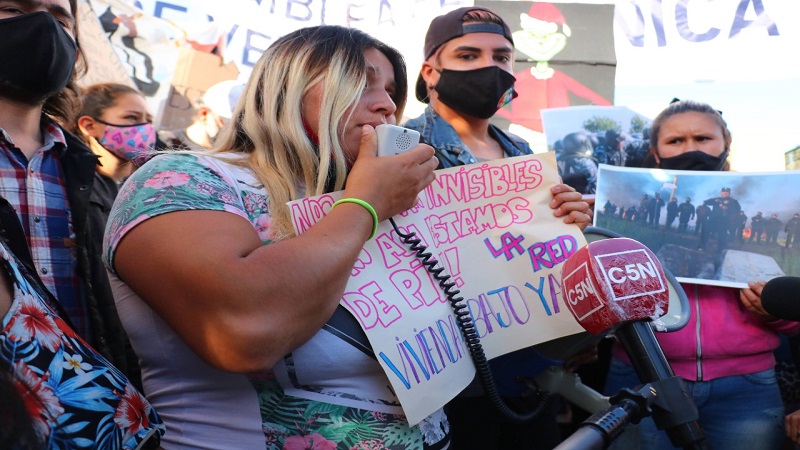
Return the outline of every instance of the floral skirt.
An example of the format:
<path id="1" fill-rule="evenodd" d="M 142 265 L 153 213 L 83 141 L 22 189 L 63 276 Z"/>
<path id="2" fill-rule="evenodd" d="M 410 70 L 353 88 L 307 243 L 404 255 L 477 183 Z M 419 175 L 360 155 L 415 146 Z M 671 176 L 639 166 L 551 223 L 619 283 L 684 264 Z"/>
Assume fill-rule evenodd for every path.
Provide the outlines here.
<path id="1" fill-rule="evenodd" d="M 449 442 L 449 425 L 443 411 L 435 413 L 416 426 L 410 427 L 404 415 L 383 413 L 299 398 L 285 394 L 273 380 L 253 382 L 259 394 L 263 430 L 265 435 L 267 450 L 430 450 L 447 449 Z"/>

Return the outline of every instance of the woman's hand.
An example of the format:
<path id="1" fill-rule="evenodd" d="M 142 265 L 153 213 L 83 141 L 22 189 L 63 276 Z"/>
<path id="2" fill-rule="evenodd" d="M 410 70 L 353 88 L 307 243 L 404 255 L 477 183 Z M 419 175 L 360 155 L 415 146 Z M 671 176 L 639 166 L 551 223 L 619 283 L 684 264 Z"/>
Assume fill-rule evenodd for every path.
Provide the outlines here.
<path id="1" fill-rule="evenodd" d="M 553 195 L 550 206 L 553 211 L 554 216 L 563 218 L 564 223 L 571 224 L 573 223 L 579 226 L 582 231 L 591 223 L 593 214 L 591 209 L 588 203 L 582 200 L 582 195 L 573 188 L 565 184 L 559 184 L 552 187 L 550 190 Z"/>
<path id="2" fill-rule="evenodd" d="M 752 282 L 748 283 L 748 287 L 741 290 L 740 293 L 740 301 L 745 308 L 753 314 L 765 321 L 773 321 L 778 320 L 765 311 L 761 302 L 761 293 L 766 283 L 762 281 L 757 282 Z"/>
<path id="3" fill-rule="evenodd" d="M 800 411 L 795 411 L 785 417 L 785 426 L 786 436 L 792 441 L 800 445 Z"/>
<path id="4" fill-rule="evenodd" d="M 366 124 L 362 130 L 361 144 L 358 157 L 349 173 L 343 197 L 352 197 L 362 199 L 372 205 L 381 221 L 407 210 L 415 205 L 419 193 L 435 179 L 434 171 L 438 164 L 433 148 L 425 144 L 421 144 L 410 150 L 398 155 L 377 157 L 377 143 L 374 129 Z"/>

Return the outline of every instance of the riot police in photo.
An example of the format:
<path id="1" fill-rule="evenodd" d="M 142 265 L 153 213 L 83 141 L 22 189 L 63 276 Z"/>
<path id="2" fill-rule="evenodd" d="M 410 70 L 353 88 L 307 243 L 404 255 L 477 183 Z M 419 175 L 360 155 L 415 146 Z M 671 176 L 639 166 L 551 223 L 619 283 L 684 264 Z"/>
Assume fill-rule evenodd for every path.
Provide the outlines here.
<path id="1" fill-rule="evenodd" d="M 661 211 L 665 204 L 663 199 L 660 198 L 660 192 L 655 192 L 653 197 L 650 199 L 648 207 L 648 223 L 651 227 L 656 228 L 658 227 L 660 219 Z"/>
<path id="2" fill-rule="evenodd" d="M 785 227 L 786 237 L 785 248 L 791 248 L 792 244 L 797 242 L 797 238 L 800 237 L 800 214 L 795 213 L 791 219 L 787 223 Z"/>
<path id="3" fill-rule="evenodd" d="M 707 229 L 702 231 L 701 238 L 701 246 L 706 249 L 711 235 L 715 236 L 718 246 L 717 250 L 720 252 L 725 249 L 728 241 L 728 236 L 733 233 L 736 227 L 736 218 L 738 218 L 741 207 L 738 201 L 731 196 L 731 189 L 728 187 L 723 187 L 720 192 L 720 196 L 705 200 L 703 204 L 712 208 L 707 223 Z"/>
<path id="4" fill-rule="evenodd" d="M 735 228 L 733 233 L 733 237 L 740 243 L 744 243 L 744 232 L 746 225 L 747 220 L 747 216 L 745 212 L 740 210 L 739 215 L 734 218 L 734 222 Z"/>
<path id="5" fill-rule="evenodd" d="M 583 132 L 574 132 L 566 135 L 560 142 L 560 150 L 556 153 L 559 171 L 564 183 L 574 188 L 579 192 L 583 194 L 594 194 L 596 190 L 598 167 L 598 161 L 592 156 L 593 152 L 592 142 L 587 134 Z"/>
<path id="6" fill-rule="evenodd" d="M 676 197 L 672 197 L 666 206 L 667 212 L 665 228 L 667 229 L 671 229 L 674 222 L 678 215 L 678 202 Z"/>
<path id="7" fill-rule="evenodd" d="M 708 220 L 710 215 L 711 209 L 710 207 L 704 204 L 701 204 L 696 207 L 695 212 L 696 216 L 695 227 L 695 235 L 701 235 L 706 232 L 708 225 Z"/>
<path id="8" fill-rule="evenodd" d="M 634 138 L 625 140 L 622 145 L 625 157 L 624 165 L 628 167 L 643 167 L 645 157 L 648 155 L 650 149 L 649 128 L 645 128 L 642 132 L 642 136 L 641 139 Z"/>
<path id="9" fill-rule="evenodd" d="M 623 144 L 625 139 L 623 135 L 619 130 L 610 129 L 605 132 L 603 141 L 595 148 L 594 155 L 599 163 L 617 166 L 624 166 L 626 158 L 623 149 Z"/>
<path id="10" fill-rule="evenodd" d="M 766 220 L 765 225 L 765 229 L 767 244 L 777 244 L 777 238 L 783 225 L 782 221 L 778 217 L 776 213 L 773 213 L 770 218 Z"/>
<path id="11" fill-rule="evenodd" d="M 695 218 L 695 207 L 691 202 L 691 198 L 687 197 L 684 203 L 681 203 L 678 207 L 678 221 L 679 219 L 678 232 L 683 233 L 687 232 L 688 225 L 689 221 Z"/>
<path id="12" fill-rule="evenodd" d="M 647 193 L 643 194 L 643 195 L 638 208 L 636 218 L 637 222 L 641 222 L 642 224 L 646 224 L 648 217 L 650 205 L 650 198 Z"/>
<path id="13" fill-rule="evenodd" d="M 763 216 L 761 211 L 758 211 L 756 215 L 751 218 L 751 232 L 749 242 L 753 242 L 754 238 L 757 244 L 761 244 L 761 238 L 764 233 L 765 229 L 765 219 Z"/>
<path id="14" fill-rule="evenodd" d="M 609 200 L 607 200 L 603 208 L 603 213 L 607 218 L 611 218 L 615 217 L 617 206 L 614 204 Z"/>

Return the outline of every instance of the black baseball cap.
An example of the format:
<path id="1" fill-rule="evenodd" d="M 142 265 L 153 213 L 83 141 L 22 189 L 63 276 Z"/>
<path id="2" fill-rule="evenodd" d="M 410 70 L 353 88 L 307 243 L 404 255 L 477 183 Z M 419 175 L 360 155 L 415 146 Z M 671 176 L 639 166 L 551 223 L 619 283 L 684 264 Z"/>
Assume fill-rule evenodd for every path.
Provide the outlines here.
<path id="1" fill-rule="evenodd" d="M 428 59 L 445 43 L 455 38 L 472 33 L 493 33 L 502 35 L 513 44 L 513 40 L 510 28 L 501 17 L 502 24 L 477 22 L 463 24 L 463 16 L 470 12 L 478 10 L 488 12 L 500 18 L 500 16 L 487 8 L 470 6 L 456 9 L 433 19 L 430 24 L 425 37 L 424 46 L 424 60 Z M 428 103 L 427 89 L 420 71 L 416 84 L 415 96 L 420 102 Z"/>

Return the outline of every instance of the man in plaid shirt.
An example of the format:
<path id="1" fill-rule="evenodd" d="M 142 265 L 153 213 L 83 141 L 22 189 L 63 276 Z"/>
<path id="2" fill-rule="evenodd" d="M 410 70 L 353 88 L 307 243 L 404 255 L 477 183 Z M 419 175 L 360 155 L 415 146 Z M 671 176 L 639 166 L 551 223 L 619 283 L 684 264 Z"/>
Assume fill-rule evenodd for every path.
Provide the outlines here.
<path id="1" fill-rule="evenodd" d="M 110 290 L 98 277 L 107 277 L 100 258 L 101 250 L 88 243 L 88 235 L 104 232 L 90 216 L 90 201 L 98 158 L 77 138 L 62 129 L 56 121 L 67 123 L 72 121 L 79 104 L 75 80 L 78 67 L 84 67 L 78 46 L 76 14 L 78 0 L 0 0 L 0 95 L 0 237 L 6 240 L 31 273 L 35 273 L 44 285 L 58 300 L 74 329 L 88 342 L 134 380 L 138 378 L 136 362 L 118 318 Z"/>

